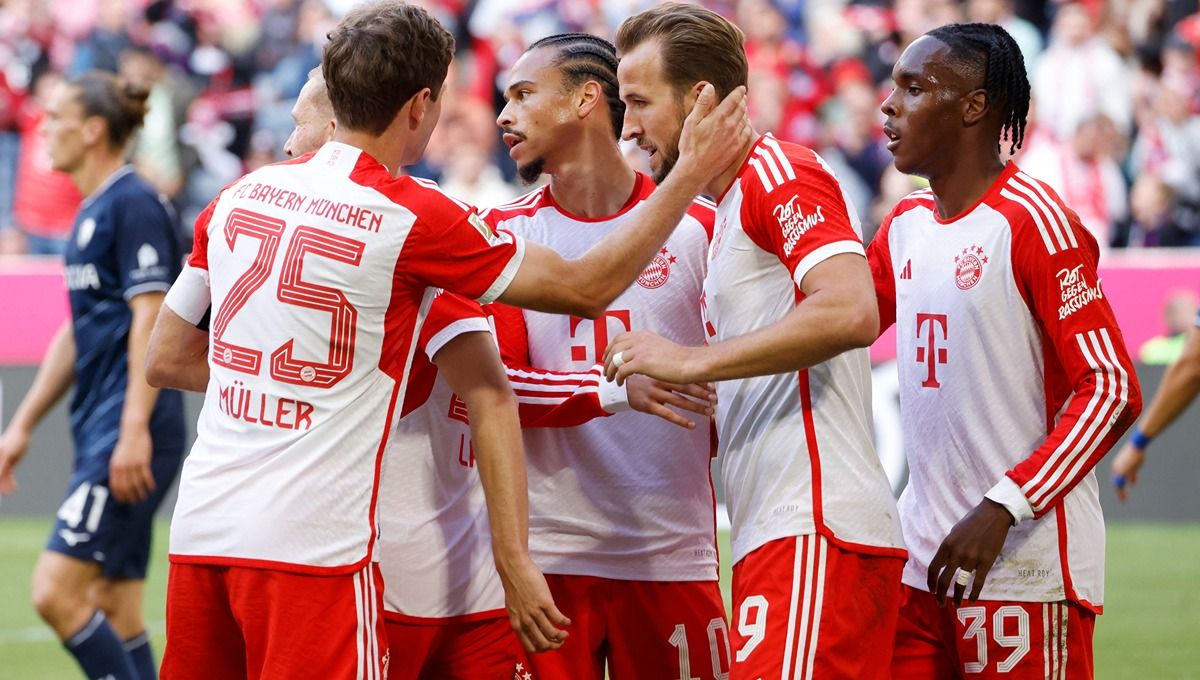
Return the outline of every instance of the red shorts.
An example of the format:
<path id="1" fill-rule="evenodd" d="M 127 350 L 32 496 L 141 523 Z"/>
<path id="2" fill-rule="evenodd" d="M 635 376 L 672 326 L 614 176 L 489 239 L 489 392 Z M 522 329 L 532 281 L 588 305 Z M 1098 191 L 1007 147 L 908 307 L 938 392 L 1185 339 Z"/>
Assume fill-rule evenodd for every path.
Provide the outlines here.
<path id="1" fill-rule="evenodd" d="M 389 656 L 382 616 L 382 579 L 377 564 L 347 575 L 318 576 L 255 568 L 171 563 L 167 593 L 167 639 L 161 670 L 163 680 L 259 679 L 384 680 Z"/>
<path id="2" fill-rule="evenodd" d="M 524 670 L 525 653 L 506 616 L 469 621 L 450 620 L 445 622 L 415 623 L 405 620 L 393 619 L 390 614 L 385 614 L 388 639 L 394 661 L 390 666 L 388 680 L 511 680 L 519 670 Z"/>
<path id="3" fill-rule="evenodd" d="M 707 680 L 726 677 L 729 668 L 728 634 L 723 603 L 717 581 L 678 582 L 625 581 L 587 576 L 556 575 L 546 574 L 556 606 L 572 621 L 566 643 L 557 650 L 528 656 L 531 675 L 521 680 L 604 680 L 607 660 L 608 677 L 614 680 L 643 680 L 649 678 L 686 678 L 690 680 Z"/>
<path id="4" fill-rule="evenodd" d="M 761 678 L 888 679 L 900 594 L 900 582 L 904 559 L 888 556 L 870 556 L 843 550 L 818 534 L 774 540 L 753 551 L 733 567 L 733 626 L 731 638 L 734 655 L 731 680 Z"/>
<path id="5" fill-rule="evenodd" d="M 1092 647 L 1095 613 L 1065 601 L 1044 603 L 1039 602 L 978 601 L 956 608 L 951 601 L 944 608 L 938 607 L 934 594 L 904 585 L 892 669 L 895 680 L 937 680 L 963 677 L 1004 680 L 1058 680 L 1091 679 L 1094 674 Z"/>

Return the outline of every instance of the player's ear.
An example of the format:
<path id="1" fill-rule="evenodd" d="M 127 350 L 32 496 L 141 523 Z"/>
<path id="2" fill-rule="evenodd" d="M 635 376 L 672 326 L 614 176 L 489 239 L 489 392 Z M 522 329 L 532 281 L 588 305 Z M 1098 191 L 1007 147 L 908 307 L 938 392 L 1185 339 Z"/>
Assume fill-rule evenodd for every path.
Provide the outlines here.
<path id="1" fill-rule="evenodd" d="M 82 136 L 86 144 L 90 146 L 97 144 L 104 140 L 107 133 L 107 125 L 103 118 L 99 116 L 90 116 L 84 119 L 81 131 Z"/>
<path id="2" fill-rule="evenodd" d="M 981 88 L 968 92 L 962 99 L 962 113 L 964 125 L 968 127 L 975 125 L 987 117 L 990 111 L 990 107 L 986 90 Z"/>
<path id="3" fill-rule="evenodd" d="M 577 117 L 581 120 L 592 112 L 603 98 L 603 93 L 599 84 L 592 80 L 586 80 L 576 92 L 575 109 Z"/>
<path id="4" fill-rule="evenodd" d="M 402 111 L 402 115 L 407 109 L 407 124 L 410 130 L 415 130 L 420 127 L 425 116 L 429 113 L 428 109 L 432 100 L 432 90 L 429 88 L 423 88 L 412 96 Z"/>
<path id="5" fill-rule="evenodd" d="M 708 84 L 707 81 L 698 81 L 691 86 L 683 95 L 683 107 L 684 111 L 690 113 L 706 84 Z"/>

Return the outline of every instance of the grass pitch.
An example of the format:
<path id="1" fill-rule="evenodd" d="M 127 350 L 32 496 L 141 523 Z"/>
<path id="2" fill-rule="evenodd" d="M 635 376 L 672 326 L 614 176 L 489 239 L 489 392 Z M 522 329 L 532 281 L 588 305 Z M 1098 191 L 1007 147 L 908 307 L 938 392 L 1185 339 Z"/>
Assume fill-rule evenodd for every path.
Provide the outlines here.
<path id="1" fill-rule="evenodd" d="M 1095 643 L 1097 678 L 1104 680 L 1200 680 L 1200 586 L 1200 525 L 1121 524 L 1109 526 L 1106 608 L 1097 625 Z M 29 574 L 52 522 L 50 518 L 0 518 L 0 680 L 76 680 L 82 676 L 70 658 L 32 610 L 29 591 Z M 162 651 L 166 565 L 166 523 L 156 527 L 155 558 L 150 570 L 145 611 L 157 653 Z M 722 588 L 729 602 L 729 564 L 722 564 Z M 727 535 L 722 535 L 722 555 L 729 555 Z"/>

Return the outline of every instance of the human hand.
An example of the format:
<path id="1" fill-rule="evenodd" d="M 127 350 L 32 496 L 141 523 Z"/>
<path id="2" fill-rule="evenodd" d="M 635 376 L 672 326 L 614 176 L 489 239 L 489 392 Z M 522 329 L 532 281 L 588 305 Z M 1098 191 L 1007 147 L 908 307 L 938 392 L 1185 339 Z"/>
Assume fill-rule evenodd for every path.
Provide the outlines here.
<path id="1" fill-rule="evenodd" d="M 536 653 L 560 648 L 568 636 L 568 632 L 560 628 L 570 625 L 571 621 L 556 608 L 544 576 L 527 555 L 502 568 L 500 559 L 497 563 L 505 593 L 505 603 L 511 625 L 526 651 Z"/>
<path id="2" fill-rule="evenodd" d="M 1122 502 L 1127 502 L 1129 488 L 1137 484 L 1140 469 L 1145 461 L 1145 453 L 1144 449 L 1137 447 L 1132 443 L 1126 443 L 1112 462 L 1112 478 L 1118 498 Z"/>
<path id="3" fill-rule="evenodd" d="M 968 598 L 971 602 L 977 600 L 983 588 L 988 573 L 999 555 L 1013 522 L 1013 517 L 1004 506 L 986 498 L 982 502 L 965 515 L 951 530 L 940 546 L 929 566 L 927 580 L 929 591 L 935 595 L 939 604 L 944 606 L 950 582 L 954 581 L 954 606 L 961 606 L 965 589 L 969 578 L 959 576 L 959 571 L 973 575 L 972 589 Z"/>
<path id="4" fill-rule="evenodd" d="M 626 387 L 629 406 L 635 410 L 659 417 L 671 423 L 692 430 L 697 424 L 680 414 L 675 409 L 686 411 L 706 417 L 712 416 L 716 398 L 715 389 L 711 383 L 699 384 L 679 384 L 664 382 L 640 375 L 632 375 L 626 382 Z"/>
<path id="5" fill-rule="evenodd" d="M 674 384 L 687 384 L 697 382 L 693 374 L 692 363 L 704 348 L 681 346 L 648 331 L 634 331 L 619 335 L 608 345 L 604 358 L 606 377 L 622 385 L 630 375 L 639 374 Z"/>
<path id="6" fill-rule="evenodd" d="M 30 433 L 22 428 L 11 426 L 0 437 L 0 495 L 7 495 L 13 493 L 18 487 L 15 477 L 15 469 L 27 452 L 31 437 Z"/>
<path id="7" fill-rule="evenodd" d="M 110 460 L 110 472 L 109 485 L 113 498 L 122 503 L 135 503 L 146 499 L 155 490 L 156 486 L 151 467 L 153 445 L 149 429 L 144 426 L 127 426 L 121 425 L 119 437 Z"/>
<path id="8" fill-rule="evenodd" d="M 691 111 L 684 121 L 678 145 L 679 158 L 672 172 L 685 175 L 700 187 L 704 187 L 710 181 L 739 160 L 739 155 L 751 140 L 752 131 L 747 112 L 746 89 L 743 85 L 736 88 L 718 103 L 715 89 L 710 83 L 705 83 Z"/>

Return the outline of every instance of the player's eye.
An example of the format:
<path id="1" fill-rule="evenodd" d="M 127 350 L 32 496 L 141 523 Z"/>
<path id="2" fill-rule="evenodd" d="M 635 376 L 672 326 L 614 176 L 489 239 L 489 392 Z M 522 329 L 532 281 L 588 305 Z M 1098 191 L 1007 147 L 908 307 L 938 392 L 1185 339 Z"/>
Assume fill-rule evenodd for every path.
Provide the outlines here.
<path id="1" fill-rule="evenodd" d="M 910 95 L 915 96 L 921 93 L 921 88 L 914 85 L 910 85 L 907 89 L 907 93 Z"/>

